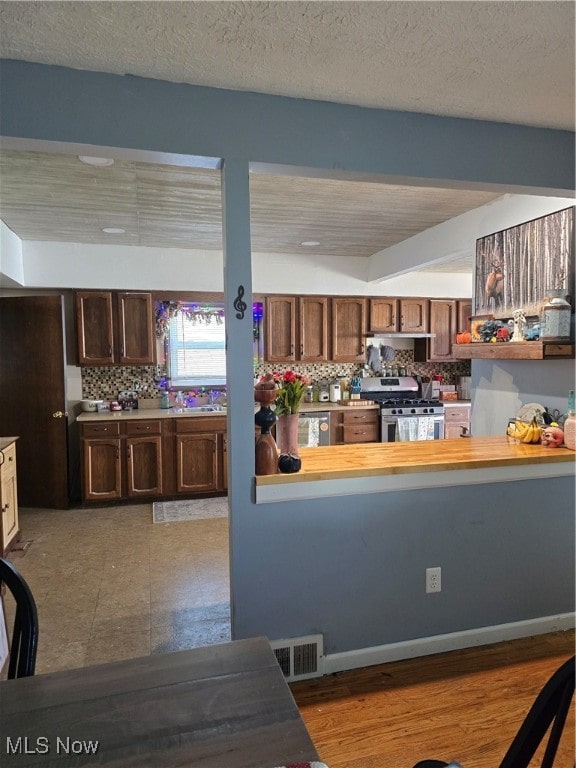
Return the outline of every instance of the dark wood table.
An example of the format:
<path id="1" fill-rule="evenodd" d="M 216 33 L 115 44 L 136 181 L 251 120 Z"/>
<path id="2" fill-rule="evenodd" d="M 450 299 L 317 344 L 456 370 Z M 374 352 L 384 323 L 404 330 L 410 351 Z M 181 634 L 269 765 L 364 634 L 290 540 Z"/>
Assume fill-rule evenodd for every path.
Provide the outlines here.
<path id="1" fill-rule="evenodd" d="M 269 768 L 319 759 L 275 656 L 266 638 L 254 638 L 188 650 L 0 682 L 0 763 L 3 767 L 46 766 L 101 766 L 161 768 Z"/>

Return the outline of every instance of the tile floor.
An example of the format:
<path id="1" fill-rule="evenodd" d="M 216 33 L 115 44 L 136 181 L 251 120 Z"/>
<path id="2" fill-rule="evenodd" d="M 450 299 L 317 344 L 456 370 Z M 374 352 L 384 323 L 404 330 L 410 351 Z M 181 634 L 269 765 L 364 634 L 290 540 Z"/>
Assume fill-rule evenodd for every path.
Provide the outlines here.
<path id="1" fill-rule="evenodd" d="M 153 524 L 151 504 L 67 510 L 20 509 L 22 541 L 33 541 L 24 554 L 15 552 L 9 557 L 30 585 L 38 607 L 40 634 L 36 672 L 41 673 L 227 641 L 230 637 L 228 520 L 224 518 Z"/>

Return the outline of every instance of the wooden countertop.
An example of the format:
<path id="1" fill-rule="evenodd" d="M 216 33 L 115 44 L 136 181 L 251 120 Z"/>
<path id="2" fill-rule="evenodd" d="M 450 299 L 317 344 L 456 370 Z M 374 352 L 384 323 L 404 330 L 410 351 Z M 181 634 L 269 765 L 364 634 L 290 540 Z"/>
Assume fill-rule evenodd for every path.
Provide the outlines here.
<path id="1" fill-rule="evenodd" d="M 302 469 L 299 473 L 255 476 L 257 501 L 287 500 L 293 493 L 292 498 L 334 495 L 338 493 L 363 493 L 426 487 L 539 477 L 570 475 L 574 470 L 575 452 L 565 448 L 549 448 L 539 445 L 518 443 L 504 436 L 495 436 L 398 443 L 355 444 L 301 449 Z"/>
<path id="2" fill-rule="evenodd" d="M 17 440 L 18 440 L 18 437 L 0 437 L 0 451 L 3 450 L 13 443 Z"/>
<path id="3" fill-rule="evenodd" d="M 130 411 L 82 412 L 76 416 L 76 421 L 83 422 L 116 421 L 167 418 L 226 417 L 227 412 L 225 407 L 223 411 L 199 411 L 179 410 L 175 408 L 165 409 L 145 407 Z M 320 412 L 351 411 L 373 409 L 379 409 L 378 405 L 374 403 L 361 406 L 345 406 L 334 403 L 302 403 L 300 413 Z M 255 410 L 259 409 L 259 404 L 255 404 Z"/>

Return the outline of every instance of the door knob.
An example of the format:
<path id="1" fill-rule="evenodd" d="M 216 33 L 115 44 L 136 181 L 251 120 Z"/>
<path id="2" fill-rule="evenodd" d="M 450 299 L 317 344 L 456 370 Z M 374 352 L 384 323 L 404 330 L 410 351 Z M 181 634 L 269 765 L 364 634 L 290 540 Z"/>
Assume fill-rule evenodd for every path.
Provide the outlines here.
<path id="1" fill-rule="evenodd" d="M 67 412 L 63 412 L 59 410 L 59 411 L 54 412 L 52 415 L 53 418 L 63 418 L 68 416 L 68 414 Z"/>

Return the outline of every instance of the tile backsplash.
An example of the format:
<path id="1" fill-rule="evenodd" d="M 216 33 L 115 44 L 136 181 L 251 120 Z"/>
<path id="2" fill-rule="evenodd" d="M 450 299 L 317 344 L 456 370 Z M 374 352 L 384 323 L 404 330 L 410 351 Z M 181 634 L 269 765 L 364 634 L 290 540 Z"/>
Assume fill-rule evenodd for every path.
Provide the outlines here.
<path id="1" fill-rule="evenodd" d="M 88 399 L 102 399 L 106 401 L 117 399 L 119 391 L 137 391 L 141 397 L 152 398 L 160 396 L 160 382 L 166 374 L 165 366 L 101 366 L 81 367 L 82 391 L 82 397 Z"/>
<path id="2" fill-rule="evenodd" d="M 116 399 L 120 391 L 136 391 L 141 398 L 154 398 L 160 396 L 162 380 L 166 377 L 167 371 L 164 365 L 148 366 L 97 366 L 81 368 L 82 388 L 82 397 L 89 399 L 102 399 L 106 401 Z M 389 364 L 406 366 L 409 374 L 427 376 L 442 375 L 444 384 L 457 384 L 457 377 L 470 375 L 470 361 L 460 361 L 452 363 L 415 363 L 413 350 L 396 350 L 395 357 Z M 285 365 L 261 363 L 255 366 L 255 376 L 260 376 L 268 372 L 292 369 L 298 373 L 305 374 L 314 382 L 344 378 L 360 375 L 361 366 L 354 364 L 322 363 L 303 365 Z"/>

